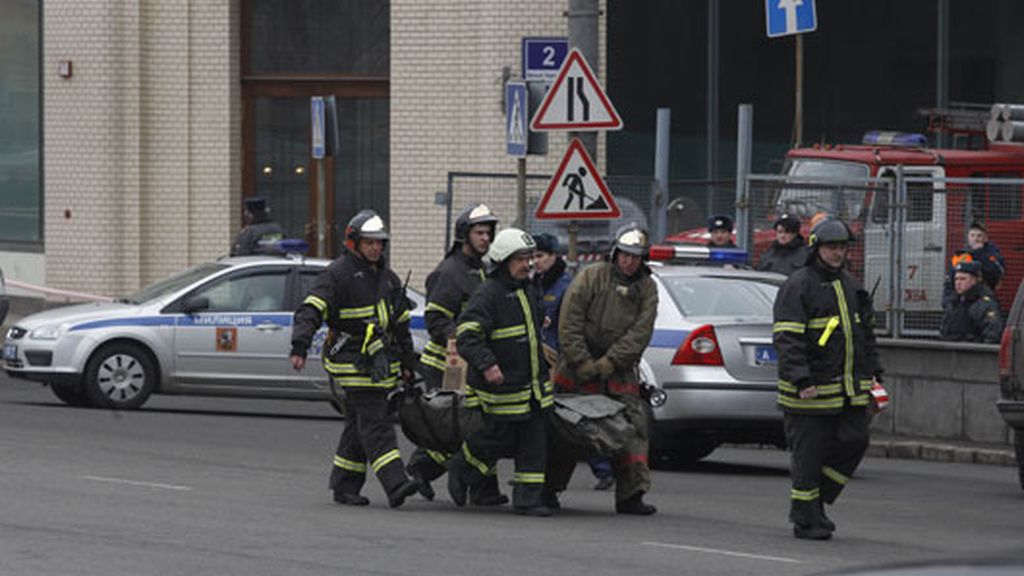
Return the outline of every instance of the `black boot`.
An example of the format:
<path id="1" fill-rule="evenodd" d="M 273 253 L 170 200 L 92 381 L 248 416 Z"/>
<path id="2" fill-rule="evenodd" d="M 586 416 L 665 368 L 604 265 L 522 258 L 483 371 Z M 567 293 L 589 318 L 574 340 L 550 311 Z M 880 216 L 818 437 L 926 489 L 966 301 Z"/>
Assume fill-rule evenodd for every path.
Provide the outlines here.
<path id="1" fill-rule="evenodd" d="M 836 527 L 835 523 L 825 515 L 825 504 L 823 500 L 819 500 L 821 513 L 820 518 L 820 522 L 821 526 L 830 531 L 835 531 Z"/>
<path id="2" fill-rule="evenodd" d="M 414 469 L 406 470 L 414 482 L 415 481 L 417 485 L 417 489 L 420 495 L 425 499 L 429 501 L 433 501 L 436 495 L 435 491 L 428 480 L 417 470 Z"/>
<path id="3" fill-rule="evenodd" d="M 487 475 L 481 483 L 474 486 L 469 490 L 470 503 L 476 506 L 500 506 L 509 503 L 509 497 L 500 492 L 497 476 L 493 475 Z"/>
<path id="4" fill-rule="evenodd" d="M 339 491 L 333 491 L 333 497 L 334 501 L 339 504 L 355 506 L 365 506 L 370 503 L 369 499 L 356 493 L 350 493 Z"/>
<path id="5" fill-rule="evenodd" d="M 552 491 L 544 490 L 541 496 L 542 505 L 552 510 L 560 510 L 561 508 L 560 502 L 557 493 Z"/>
<path id="6" fill-rule="evenodd" d="M 514 510 L 517 514 L 538 517 L 548 517 L 552 516 L 552 510 L 546 506 L 541 505 L 539 506 L 515 506 Z"/>
<path id="7" fill-rule="evenodd" d="M 448 491 L 452 500 L 457 506 L 461 507 L 465 506 L 469 487 L 463 476 L 466 472 L 467 465 L 460 450 L 450 461 L 448 472 Z"/>
<path id="8" fill-rule="evenodd" d="M 391 508 L 396 508 L 401 506 L 405 502 L 406 498 L 410 496 L 418 491 L 418 484 L 413 480 L 407 479 L 390 493 L 388 495 L 388 503 Z"/>
<path id="9" fill-rule="evenodd" d="M 620 514 L 641 515 L 654 515 L 657 511 L 656 506 L 644 503 L 642 499 L 644 492 L 639 491 L 625 500 L 616 502 L 616 512 Z"/>
<path id="10" fill-rule="evenodd" d="M 820 540 L 829 540 L 832 536 L 832 531 L 827 528 L 823 525 L 812 525 L 794 524 L 793 530 L 794 532 L 794 536 L 799 539 Z"/>

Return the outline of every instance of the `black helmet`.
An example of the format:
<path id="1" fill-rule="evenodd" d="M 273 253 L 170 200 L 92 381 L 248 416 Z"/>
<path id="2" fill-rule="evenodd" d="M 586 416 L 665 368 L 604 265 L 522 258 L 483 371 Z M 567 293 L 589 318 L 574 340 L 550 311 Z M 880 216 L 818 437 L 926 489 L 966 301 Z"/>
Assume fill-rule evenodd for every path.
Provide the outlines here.
<path id="1" fill-rule="evenodd" d="M 373 210 L 366 209 L 360 211 L 350 219 L 345 231 L 345 246 L 350 250 L 354 251 L 357 243 L 360 239 L 378 239 L 386 242 L 389 238 L 389 236 L 386 225 L 381 217 Z"/>
<path id="2" fill-rule="evenodd" d="M 649 256 L 650 244 L 649 235 L 646 229 L 634 222 L 622 226 L 616 231 L 614 243 L 612 247 L 611 254 L 612 259 L 614 259 L 616 251 L 620 250 L 629 254 L 641 256 L 645 259 Z"/>
<path id="3" fill-rule="evenodd" d="M 847 225 L 841 220 L 834 218 L 826 218 L 817 223 L 813 228 L 808 239 L 808 244 L 815 250 L 819 245 L 829 243 L 849 243 L 855 240 L 854 236 Z"/>
<path id="4" fill-rule="evenodd" d="M 499 220 L 494 214 L 488 206 L 482 203 L 478 203 L 466 207 L 458 216 L 455 223 L 454 238 L 455 242 L 459 243 L 464 242 L 468 239 L 469 231 L 474 225 L 483 224 L 491 224 L 492 239 Z"/>

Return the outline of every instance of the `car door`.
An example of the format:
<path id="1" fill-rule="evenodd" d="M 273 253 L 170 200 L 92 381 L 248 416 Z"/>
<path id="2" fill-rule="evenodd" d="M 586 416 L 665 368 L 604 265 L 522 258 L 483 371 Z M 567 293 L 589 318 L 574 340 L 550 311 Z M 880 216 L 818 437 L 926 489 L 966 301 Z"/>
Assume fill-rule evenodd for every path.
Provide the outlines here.
<path id="1" fill-rule="evenodd" d="M 327 376 L 322 365 L 321 354 L 327 331 L 326 324 L 323 324 L 315 334 L 308 350 L 306 363 L 302 371 L 296 371 L 289 366 L 284 377 L 284 381 L 289 387 L 303 389 L 316 389 L 327 390 L 328 382 Z M 325 266 L 306 263 L 296 268 L 292 276 L 292 285 L 289 291 L 289 297 L 288 308 L 293 311 L 300 305 L 310 290 L 317 276 L 324 270 Z M 291 328 L 288 332 L 288 345 L 290 350 Z"/>
<path id="2" fill-rule="evenodd" d="M 285 385 L 282 381 L 288 367 L 292 313 L 287 307 L 286 290 L 290 266 L 273 266 L 239 271 L 214 280 L 184 296 L 181 303 L 202 301 L 206 305 L 196 312 L 178 314 L 174 330 L 175 379 L 180 385 L 210 387 L 279 388 Z"/>

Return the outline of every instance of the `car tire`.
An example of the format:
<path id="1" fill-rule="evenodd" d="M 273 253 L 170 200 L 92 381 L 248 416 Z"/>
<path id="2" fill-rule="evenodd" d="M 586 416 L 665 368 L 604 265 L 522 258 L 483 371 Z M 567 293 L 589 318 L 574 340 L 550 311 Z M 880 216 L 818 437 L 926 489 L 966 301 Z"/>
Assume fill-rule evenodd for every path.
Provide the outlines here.
<path id="1" fill-rule="evenodd" d="M 84 385 L 84 389 L 89 398 L 96 407 L 115 409 L 134 409 L 140 407 L 156 388 L 157 372 L 155 364 L 147 350 L 136 344 L 125 342 L 104 345 L 93 354 L 86 366 Z"/>
<path id="2" fill-rule="evenodd" d="M 56 397 L 67 405 L 75 407 L 86 407 L 92 405 L 89 398 L 79 383 L 64 383 L 50 382 L 49 386 Z"/>

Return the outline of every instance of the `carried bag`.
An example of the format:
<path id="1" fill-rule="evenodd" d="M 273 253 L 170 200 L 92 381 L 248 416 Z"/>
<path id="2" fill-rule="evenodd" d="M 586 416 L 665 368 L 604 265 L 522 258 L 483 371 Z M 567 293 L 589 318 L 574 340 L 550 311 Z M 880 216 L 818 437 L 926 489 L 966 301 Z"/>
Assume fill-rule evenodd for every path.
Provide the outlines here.
<path id="1" fill-rule="evenodd" d="M 459 450 L 465 437 L 481 428 L 484 416 L 479 408 L 468 408 L 464 406 L 465 396 L 460 392 L 452 390 L 435 390 L 424 392 L 417 388 L 407 388 L 402 394 L 398 404 L 398 415 L 403 432 L 410 441 L 422 448 L 449 453 L 453 453 Z"/>
<path id="2" fill-rule="evenodd" d="M 625 405 L 604 395 L 596 394 L 557 394 L 555 398 L 555 405 L 549 418 L 549 433 L 556 445 L 579 458 L 589 458 L 603 456 L 612 456 L 624 452 L 629 440 L 636 437 L 637 431 L 634 426 L 625 416 Z"/>

